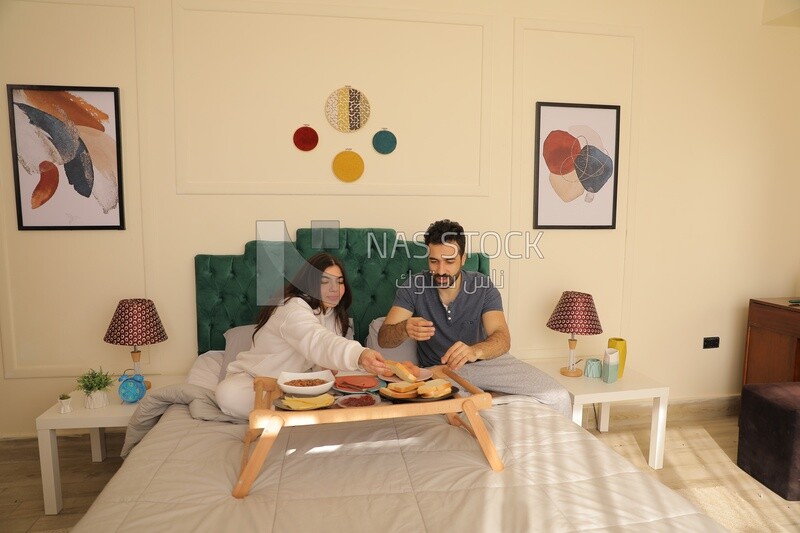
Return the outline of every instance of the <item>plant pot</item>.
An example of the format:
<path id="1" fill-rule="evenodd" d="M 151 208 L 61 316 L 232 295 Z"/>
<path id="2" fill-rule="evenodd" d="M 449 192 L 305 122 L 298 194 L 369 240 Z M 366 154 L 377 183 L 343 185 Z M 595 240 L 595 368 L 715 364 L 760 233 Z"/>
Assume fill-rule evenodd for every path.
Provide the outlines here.
<path id="1" fill-rule="evenodd" d="M 85 407 L 88 409 L 100 408 L 105 407 L 109 404 L 108 397 L 106 391 L 102 390 L 103 391 L 95 391 L 85 396 Z"/>
<path id="2" fill-rule="evenodd" d="M 68 399 L 59 399 L 59 413 L 62 414 L 70 413 L 72 411 L 70 403 L 71 402 L 71 398 L 66 398 Z"/>

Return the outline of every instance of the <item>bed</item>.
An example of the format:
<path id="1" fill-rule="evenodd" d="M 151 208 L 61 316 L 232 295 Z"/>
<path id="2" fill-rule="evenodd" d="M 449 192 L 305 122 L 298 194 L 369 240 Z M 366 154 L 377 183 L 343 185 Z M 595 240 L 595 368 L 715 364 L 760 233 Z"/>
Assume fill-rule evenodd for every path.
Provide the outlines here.
<path id="1" fill-rule="evenodd" d="M 479 411 L 505 469 L 493 471 L 472 435 L 438 415 L 285 428 L 281 430 L 246 499 L 230 495 L 239 475 L 246 424 L 227 419 L 216 409 L 212 392 L 228 358 L 246 338 L 260 293 L 267 294 L 283 282 L 264 278 L 259 257 L 280 257 L 284 265 L 317 252 L 321 246 L 343 258 L 358 305 L 351 310 L 356 339 L 373 343 L 376 326 L 391 304 L 395 285 L 426 265 L 416 243 L 403 243 L 391 229 L 341 229 L 322 239 L 310 229 L 299 229 L 294 244 L 253 242 L 246 245 L 244 254 L 229 256 L 198 255 L 195 259 L 198 315 L 198 358 L 187 383 L 150 391 L 140 405 L 126 436 L 124 463 L 73 531 L 88 531 L 260 531 L 384 531 L 388 532 L 453 531 L 726 531 L 675 492 L 646 475 L 571 420 L 525 396 L 495 397 L 491 408 Z M 489 273 L 488 259 L 473 255 L 468 268 Z M 401 358 L 414 350 L 404 343 L 390 355 Z M 386 253 L 376 254 L 386 238 Z"/>

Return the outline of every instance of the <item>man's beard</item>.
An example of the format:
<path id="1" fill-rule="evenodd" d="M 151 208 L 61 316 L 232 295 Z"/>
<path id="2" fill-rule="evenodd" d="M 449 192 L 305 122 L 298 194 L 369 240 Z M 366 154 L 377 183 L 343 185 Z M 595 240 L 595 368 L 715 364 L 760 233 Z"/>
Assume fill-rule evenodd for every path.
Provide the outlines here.
<path id="1" fill-rule="evenodd" d="M 454 276 L 446 275 L 442 275 L 432 274 L 433 284 L 438 288 L 449 288 L 454 286 L 458 280 L 460 276 L 460 272 Z"/>

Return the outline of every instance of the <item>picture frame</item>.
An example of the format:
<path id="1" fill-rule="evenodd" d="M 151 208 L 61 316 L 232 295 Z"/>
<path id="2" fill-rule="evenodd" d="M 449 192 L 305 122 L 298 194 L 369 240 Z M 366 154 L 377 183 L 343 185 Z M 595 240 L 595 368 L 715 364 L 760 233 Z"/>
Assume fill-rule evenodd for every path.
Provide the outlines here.
<path id="1" fill-rule="evenodd" d="M 125 230 L 122 178 L 122 163 L 119 102 L 119 87 L 96 87 L 7 84 L 7 91 L 18 226 L 18 230 Z"/>
<path id="2" fill-rule="evenodd" d="M 618 163 L 620 116 L 621 107 L 617 105 L 570 103 L 537 102 L 535 125 L 533 227 L 539 229 L 615 229 L 618 180 Z"/>

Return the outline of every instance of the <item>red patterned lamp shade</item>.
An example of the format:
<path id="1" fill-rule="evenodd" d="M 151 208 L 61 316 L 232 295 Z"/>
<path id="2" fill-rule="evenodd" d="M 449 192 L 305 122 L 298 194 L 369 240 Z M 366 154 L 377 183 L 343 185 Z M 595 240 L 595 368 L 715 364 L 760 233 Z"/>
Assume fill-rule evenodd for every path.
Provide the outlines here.
<path id="1" fill-rule="evenodd" d="M 152 300 L 139 298 L 137 299 L 124 299 L 120 301 L 103 340 L 111 344 L 133 346 L 135 352 L 137 346 L 147 345 L 162 342 L 168 339 L 155 306 Z"/>
<path id="2" fill-rule="evenodd" d="M 564 291 L 546 326 L 558 332 L 582 335 L 594 335 L 602 333 L 602 328 L 596 310 L 592 296 L 586 293 L 571 291 Z"/>
<path id="3" fill-rule="evenodd" d="M 561 374 L 571 377 L 579 377 L 583 372 L 575 366 L 575 350 L 577 342 L 574 335 L 594 335 L 602 333 L 602 328 L 596 310 L 592 296 L 586 293 L 571 291 L 565 291 L 562 295 L 546 325 L 549 328 L 559 332 L 572 334 L 569 340 L 569 365 L 561 369 Z"/>

